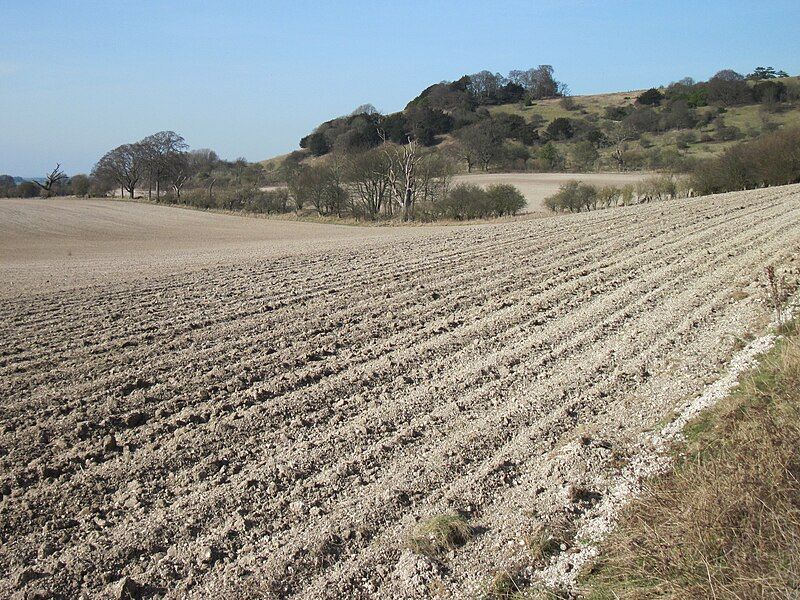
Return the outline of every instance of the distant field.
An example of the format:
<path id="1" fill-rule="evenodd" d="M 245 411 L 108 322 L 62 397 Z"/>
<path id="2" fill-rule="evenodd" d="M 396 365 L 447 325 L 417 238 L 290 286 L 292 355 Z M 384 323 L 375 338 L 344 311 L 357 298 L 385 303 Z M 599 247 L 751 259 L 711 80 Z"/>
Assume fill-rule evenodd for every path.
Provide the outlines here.
<path id="1" fill-rule="evenodd" d="M 455 176 L 455 183 L 472 183 L 483 187 L 500 183 L 505 183 L 514 185 L 522 192 L 528 202 L 525 212 L 548 212 L 543 203 L 545 198 L 557 192 L 560 186 L 571 180 L 577 180 L 597 185 L 609 185 L 622 186 L 626 184 L 634 184 L 651 175 L 646 172 L 633 172 L 629 173 L 481 173 Z"/>
<path id="2" fill-rule="evenodd" d="M 420 228 L 370 228 L 270 220 L 251 217 L 229 215 L 117 200 L 56 198 L 52 199 L 0 199 L 0 297 L 29 291 L 63 289 L 91 283 L 120 282 L 143 276 L 176 272 L 234 262 L 241 257 L 271 258 L 306 251 L 311 244 L 316 249 L 331 248 L 377 237 L 395 236 L 401 238 L 416 235 Z"/>

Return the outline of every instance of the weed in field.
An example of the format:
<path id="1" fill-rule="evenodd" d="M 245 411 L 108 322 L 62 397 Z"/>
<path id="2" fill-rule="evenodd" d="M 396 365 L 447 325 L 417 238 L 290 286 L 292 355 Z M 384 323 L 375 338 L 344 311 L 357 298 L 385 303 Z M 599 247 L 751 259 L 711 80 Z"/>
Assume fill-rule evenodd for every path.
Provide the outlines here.
<path id="1" fill-rule="evenodd" d="M 532 535 L 526 538 L 526 544 L 535 563 L 545 563 L 552 557 L 567 549 L 570 536 L 566 530 L 552 530 L 547 528 L 543 528 Z"/>
<path id="2" fill-rule="evenodd" d="M 502 571 L 494 576 L 484 596 L 484 600 L 516 600 L 521 589 L 512 576 L 506 571 Z"/>
<path id="3" fill-rule="evenodd" d="M 788 281 L 785 274 L 781 276 L 777 274 L 774 266 L 771 265 L 766 267 L 767 289 L 768 300 L 775 313 L 776 322 L 779 328 L 783 327 L 784 323 L 784 318 L 785 306 L 792 294 L 797 290 L 797 283 Z"/>
<path id="4" fill-rule="evenodd" d="M 421 522 L 407 541 L 407 546 L 415 553 L 433 558 L 438 557 L 445 553 L 453 550 L 469 541 L 473 537 L 473 532 L 467 521 L 463 516 L 455 514 L 437 516 Z"/>
<path id="5" fill-rule="evenodd" d="M 562 600 L 570 597 L 569 595 L 558 590 L 550 589 L 536 585 L 531 585 L 530 582 L 521 582 L 514 578 L 506 571 L 502 571 L 495 576 L 490 583 L 482 600 Z"/>

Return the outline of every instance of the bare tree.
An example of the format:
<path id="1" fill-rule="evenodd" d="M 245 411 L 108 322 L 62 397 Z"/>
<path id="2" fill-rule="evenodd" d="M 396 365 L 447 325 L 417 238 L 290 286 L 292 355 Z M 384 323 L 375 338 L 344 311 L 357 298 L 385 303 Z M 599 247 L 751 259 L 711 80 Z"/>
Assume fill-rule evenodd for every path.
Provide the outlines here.
<path id="1" fill-rule="evenodd" d="M 383 140 L 383 151 L 388 161 L 387 178 L 395 200 L 403 210 L 403 221 L 413 220 L 413 208 L 416 192 L 416 167 L 422 158 L 418 152 L 417 142 L 409 137 L 407 143 L 400 146 L 388 143 L 382 131 L 381 136 Z"/>
<path id="2" fill-rule="evenodd" d="M 557 81 L 554 77 L 554 71 L 552 65 L 539 65 L 538 67 L 529 69 L 525 71 L 517 70 L 509 72 L 509 80 L 523 87 L 526 91 L 527 97 L 532 100 L 555 97 L 564 92 L 569 93 L 565 85 Z"/>
<path id="3" fill-rule="evenodd" d="M 417 170 L 417 202 L 430 203 L 445 197 L 448 193 L 455 169 L 451 160 L 441 154 L 432 152 L 424 154 Z"/>
<path id="4" fill-rule="evenodd" d="M 67 175 L 61 170 L 59 162 L 54 169 L 50 173 L 46 175 L 44 184 L 33 179 L 33 183 L 43 190 L 46 197 L 50 197 L 55 189 L 68 179 Z"/>
<path id="5" fill-rule="evenodd" d="M 180 198 L 181 190 L 187 182 L 200 169 L 200 161 L 197 156 L 184 152 L 174 152 L 165 156 L 164 169 L 163 175 L 170 184 L 177 197 Z"/>
<path id="6" fill-rule="evenodd" d="M 299 165 L 297 169 L 293 170 L 286 180 L 298 211 L 307 203 L 312 203 L 320 216 L 332 210 L 340 212 L 341 190 L 334 170 L 328 165 L 311 166 Z"/>
<path id="7" fill-rule="evenodd" d="M 625 165 L 625 152 L 627 149 L 627 142 L 636 138 L 635 132 L 628 126 L 622 123 L 617 123 L 610 128 L 607 133 L 607 138 L 611 146 L 611 152 L 614 159 L 617 163 L 618 169 L 622 171 Z"/>
<path id="8" fill-rule="evenodd" d="M 380 213 L 384 203 L 390 194 L 390 186 L 387 174 L 389 165 L 385 153 L 375 150 L 369 150 L 349 157 L 345 170 L 345 177 L 370 219 L 375 219 Z"/>
<path id="9" fill-rule="evenodd" d="M 468 171 L 471 171 L 473 161 L 481 164 L 482 168 L 486 171 L 491 163 L 502 151 L 504 136 L 503 128 L 492 119 L 488 118 L 460 130 L 457 135 L 461 149 L 460 156 L 467 161 Z"/>
<path id="10" fill-rule="evenodd" d="M 92 175 L 100 180 L 113 182 L 120 186 L 123 194 L 127 191 L 133 199 L 136 185 L 142 177 L 145 171 L 145 152 L 140 144 L 124 144 L 106 153 L 98 162 L 92 171 Z"/>

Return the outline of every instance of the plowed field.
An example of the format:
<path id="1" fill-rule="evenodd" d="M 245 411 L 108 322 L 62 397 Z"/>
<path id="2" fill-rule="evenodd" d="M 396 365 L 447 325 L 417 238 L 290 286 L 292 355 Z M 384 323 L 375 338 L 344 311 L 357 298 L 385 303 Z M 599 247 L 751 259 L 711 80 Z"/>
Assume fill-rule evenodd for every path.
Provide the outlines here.
<path id="1" fill-rule="evenodd" d="M 542 527 L 564 527 L 588 514 L 619 471 L 632 438 L 670 417 L 675 404 L 697 394 L 722 371 L 744 335 L 762 326 L 767 312 L 759 282 L 766 263 L 794 266 L 800 239 L 800 187 L 795 186 L 628 207 L 571 216 L 467 227 L 355 231 L 352 242 L 316 243 L 311 236 L 290 252 L 254 246 L 176 271 L 129 272 L 123 250 L 101 283 L 77 278 L 69 290 L 26 279 L 25 288 L 0 300 L 0 597 L 42 590 L 66 597 L 117 595 L 126 575 L 142 597 L 195 598 L 338 598 L 467 597 L 484 588 L 493 574 L 532 563 L 530 540 Z M 419 520 L 455 511 L 466 516 L 474 539 L 436 560 L 415 556 L 404 545 Z"/>

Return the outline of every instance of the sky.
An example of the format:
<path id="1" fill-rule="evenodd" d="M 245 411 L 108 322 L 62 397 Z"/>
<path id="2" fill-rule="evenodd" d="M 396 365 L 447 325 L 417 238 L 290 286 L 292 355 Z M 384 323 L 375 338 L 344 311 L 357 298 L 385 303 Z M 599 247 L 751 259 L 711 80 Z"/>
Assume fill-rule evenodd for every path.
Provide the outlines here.
<path id="1" fill-rule="evenodd" d="M 213 148 L 224 158 L 257 161 L 296 149 L 299 139 L 321 122 L 348 113 L 361 104 L 371 103 L 384 113 L 400 110 L 426 86 L 485 69 L 502 73 L 543 64 L 554 65 L 556 78 L 567 83 L 574 95 L 640 89 L 690 76 L 705 80 L 723 67 L 745 73 L 762 64 L 800 75 L 799 1 L 567 1 L 437 0 L 379 1 L 141 1 L 70 1 L 0 0 L 0 172 L 20 176 L 40 176 L 60 162 L 68 174 L 89 171 L 104 151 L 161 130 L 175 130 L 194 148 Z"/>

